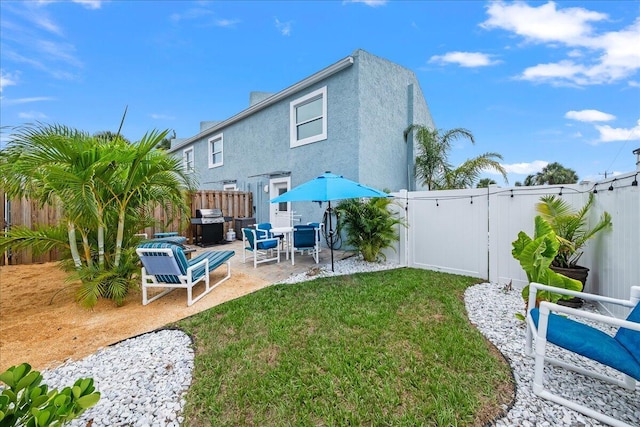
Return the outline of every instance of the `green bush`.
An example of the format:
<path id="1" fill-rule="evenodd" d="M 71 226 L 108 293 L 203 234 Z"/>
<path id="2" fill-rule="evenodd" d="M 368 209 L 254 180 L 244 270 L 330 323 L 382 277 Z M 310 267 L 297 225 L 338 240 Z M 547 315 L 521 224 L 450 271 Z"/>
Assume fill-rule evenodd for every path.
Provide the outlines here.
<path id="1" fill-rule="evenodd" d="M 43 378 L 39 371 L 32 371 L 30 364 L 25 363 L 11 367 L 0 375 L 0 380 L 7 386 L 0 395 L 0 427 L 20 425 L 28 427 L 47 426 L 61 426 L 80 415 L 87 409 L 95 405 L 100 400 L 100 393 L 96 392 L 91 378 L 78 379 L 72 387 L 66 387 L 60 391 L 55 389 L 49 390 L 47 384 L 41 384 Z"/>
<path id="2" fill-rule="evenodd" d="M 392 203 L 392 199 L 386 198 L 373 198 L 365 202 L 355 199 L 347 199 L 339 203 L 336 209 L 339 217 L 338 234 L 344 228 L 347 236 L 346 243 L 362 255 L 365 261 L 372 262 L 386 258 L 381 251 L 386 248 L 391 247 L 393 242 L 400 240 L 395 226 L 404 224 L 401 220 L 397 218 L 388 210 L 388 206 Z"/>

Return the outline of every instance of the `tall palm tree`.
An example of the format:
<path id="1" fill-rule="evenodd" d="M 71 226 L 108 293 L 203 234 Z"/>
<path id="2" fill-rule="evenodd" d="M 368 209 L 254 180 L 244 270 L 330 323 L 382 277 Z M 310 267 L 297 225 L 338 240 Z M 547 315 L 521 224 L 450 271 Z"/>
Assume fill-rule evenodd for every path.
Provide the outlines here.
<path id="1" fill-rule="evenodd" d="M 155 148 L 168 132 L 151 131 L 136 144 L 118 136 L 93 136 L 61 125 L 40 125 L 19 127 L 11 136 L 7 148 L 0 153 L 0 185 L 9 196 L 24 196 L 43 204 L 58 204 L 62 208 L 67 230 L 67 242 L 62 241 L 58 227 L 38 230 L 17 227 L 4 236 L 0 236 L 0 249 L 9 247 L 49 250 L 53 247 L 61 247 L 69 252 L 74 269 L 83 282 L 80 297 L 92 306 L 99 296 L 113 297 L 120 303 L 126 294 L 134 271 L 133 252 L 127 245 L 135 244 L 131 236 L 146 224 L 140 214 L 141 209 L 152 204 L 170 205 L 178 212 L 182 211 L 188 216 L 184 192 L 194 187 L 192 178 L 184 172 L 181 161 Z"/>
<path id="2" fill-rule="evenodd" d="M 524 182 L 524 186 L 539 185 L 574 184 L 578 182 L 578 175 L 573 169 L 567 168 L 557 162 L 553 162 L 544 167 L 542 170 L 534 175 L 528 175 Z"/>
<path id="3" fill-rule="evenodd" d="M 478 179 L 482 172 L 486 170 L 494 170 L 500 173 L 507 183 L 506 171 L 500 164 L 498 160 L 503 160 L 500 154 L 491 152 L 485 153 L 475 158 L 469 159 L 456 168 L 448 162 L 448 156 L 454 142 L 461 138 L 465 138 L 475 144 L 475 139 L 469 130 L 462 128 L 446 130 L 433 129 L 425 126 L 412 124 L 403 133 L 406 142 L 412 132 L 416 132 L 414 136 L 418 145 L 418 155 L 415 162 L 415 172 L 416 176 L 428 190 L 454 189 L 471 187 Z"/>

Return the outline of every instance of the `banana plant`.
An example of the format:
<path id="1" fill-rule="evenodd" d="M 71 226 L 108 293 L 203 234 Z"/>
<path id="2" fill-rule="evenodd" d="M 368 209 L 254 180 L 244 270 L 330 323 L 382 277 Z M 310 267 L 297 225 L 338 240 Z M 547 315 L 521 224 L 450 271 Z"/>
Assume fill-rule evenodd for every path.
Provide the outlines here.
<path id="1" fill-rule="evenodd" d="M 550 266 L 557 255 L 560 244 L 550 224 L 540 216 L 535 216 L 535 223 L 534 236 L 530 237 L 523 231 L 519 232 L 518 239 L 512 242 L 513 249 L 512 254 L 519 262 L 526 274 L 529 283 L 534 282 L 574 291 L 581 291 L 583 285 L 579 281 L 565 276 L 552 270 Z M 538 300 L 556 302 L 561 299 L 570 299 L 571 297 L 548 291 L 546 292 L 538 292 Z M 527 302 L 529 291 L 529 284 L 522 291 L 522 298 Z"/>

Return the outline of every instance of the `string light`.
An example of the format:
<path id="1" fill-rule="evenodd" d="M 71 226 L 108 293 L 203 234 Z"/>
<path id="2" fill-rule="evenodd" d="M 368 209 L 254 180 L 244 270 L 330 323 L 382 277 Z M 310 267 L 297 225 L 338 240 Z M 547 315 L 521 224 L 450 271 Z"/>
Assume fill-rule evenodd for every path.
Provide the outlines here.
<path id="1" fill-rule="evenodd" d="M 612 191 L 614 190 L 613 183 L 617 180 L 614 178 L 610 185 L 608 189 L 608 191 Z"/>
<path id="2" fill-rule="evenodd" d="M 635 177 L 634 175 L 634 180 L 631 185 L 632 186 L 636 186 L 637 188 L 638 184 L 637 177 L 638 174 L 636 173 Z"/>
<path id="3" fill-rule="evenodd" d="M 511 193 L 510 197 L 513 198 L 514 197 L 513 193 L 513 189 L 509 190 L 511 191 Z"/>
<path id="4" fill-rule="evenodd" d="M 470 199 L 470 204 L 473 204 L 473 196 L 471 196 Z"/>
<path id="5" fill-rule="evenodd" d="M 597 188 L 597 184 L 594 184 L 593 194 L 597 194 L 598 193 Z"/>
<path id="6" fill-rule="evenodd" d="M 438 207 L 439 206 L 438 199 L 436 199 L 436 206 Z"/>
<path id="7" fill-rule="evenodd" d="M 561 186 L 560 189 L 559 196 L 562 196 L 563 195 L 562 191 L 564 187 Z"/>

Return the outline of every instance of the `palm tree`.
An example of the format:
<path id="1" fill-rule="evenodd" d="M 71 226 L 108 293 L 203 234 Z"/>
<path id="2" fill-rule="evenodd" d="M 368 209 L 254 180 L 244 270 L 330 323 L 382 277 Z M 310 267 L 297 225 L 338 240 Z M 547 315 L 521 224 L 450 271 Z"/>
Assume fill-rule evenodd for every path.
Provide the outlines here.
<path id="1" fill-rule="evenodd" d="M 539 185 L 574 184 L 578 182 L 578 176 L 574 170 L 565 167 L 558 162 L 554 162 L 547 165 L 539 172 L 534 175 L 527 176 L 524 182 L 524 186 Z"/>
<path id="2" fill-rule="evenodd" d="M 477 183 L 476 188 L 488 188 L 490 185 L 497 184 L 495 180 L 488 178 L 483 178 Z"/>
<path id="3" fill-rule="evenodd" d="M 122 302 L 130 286 L 135 267 L 134 240 L 132 236 L 149 221 L 140 214 L 141 209 L 151 204 L 171 205 L 177 211 L 184 211 L 186 217 L 185 191 L 193 187 L 192 178 L 183 172 L 182 161 L 154 148 L 169 132 L 153 131 L 145 135 L 139 143 L 132 143 L 116 134 L 104 133 L 94 136 L 62 125 L 40 125 L 19 127 L 11 136 L 7 148 L 0 153 L 0 185 L 10 197 L 17 196 L 27 197 L 40 203 L 62 206 L 68 240 L 62 240 L 59 227 L 31 230 L 24 227 L 13 228 L 7 235 L 0 237 L 0 249 L 11 247 L 16 249 L 31 248 L 37 251 L 45 251 L 55 247 L 61 248 L 70 254 L 72 268 L 83 283 L 78 297 L 90 305 L 95 304 L 99 296 L 106 296 Z"/>
<path id="4" fill-rule="evenodd" d="M 418 154 L 415 165 L 415 172 L 416 176 L 428 190 L 454 189 L 471 187 L 478 179 L 481 173 L 486 170 L 494 170 L 501 173 L 507 183 L 506 171 L 500 164 L 498 160 L 502 160 L 502 156 L 498 153 L 488 152 L 474 158 L 466 160 L 463 164 L 455 168 L 448 162 L 448 156 L 454 142 L 461 138 L 466 138 L 475 144 L 475 139 L 469 130 L 462 128 L 457 128 L 445 131 L 431 128 L 421 125 L 412 124 L 404 132 L 404 137 L 406 142 L 411 132 L 415 131 L 415 138 L 418 144 Z"/>

